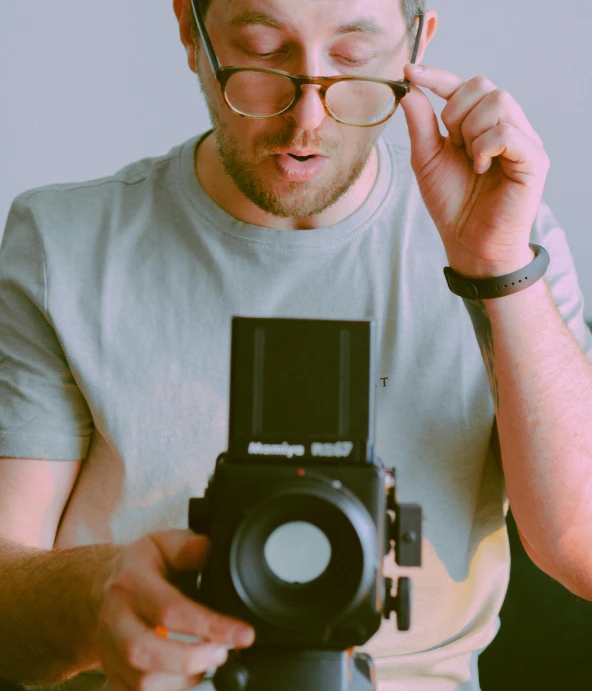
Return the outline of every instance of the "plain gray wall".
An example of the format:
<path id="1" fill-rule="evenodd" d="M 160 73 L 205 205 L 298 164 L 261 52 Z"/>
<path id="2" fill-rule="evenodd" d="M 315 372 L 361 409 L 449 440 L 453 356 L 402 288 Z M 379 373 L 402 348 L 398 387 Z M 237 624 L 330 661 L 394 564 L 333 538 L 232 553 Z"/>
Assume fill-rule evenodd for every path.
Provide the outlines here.
<path id="1" fill-rule="evenodd" d="M 165 153 L 174 145 L 209 127 L 209 120 L 196 79 L 186 66 L 185 52 L 180 44 L 171 0 L 50 0 L 0 0 L 0 236 L 12 198 L 26 189 L 54 182 L 78 181 L 111 174 L 127 163 L 143 157 Z M 591 123 L 592 99 L 589 71 L 592 64 L 592 0 L 574 0 L 568 3 L 546 0 L 435 0 L 427 5 L 438 10 L 441 24 L 424 60 L 468 78 L 483 74 L 515 97 L 542 138 L 552 163 L 544 196 L 566 232 L 586 300 L 586 317 L 592 320 L 592 237 L 589 207 L 592 151 Z M 403 114 L 398 111 L 388 132 L 397 140 L 408 141 Z M 435 96 L 431 99 L 439 114 L 445 103 Z"/>

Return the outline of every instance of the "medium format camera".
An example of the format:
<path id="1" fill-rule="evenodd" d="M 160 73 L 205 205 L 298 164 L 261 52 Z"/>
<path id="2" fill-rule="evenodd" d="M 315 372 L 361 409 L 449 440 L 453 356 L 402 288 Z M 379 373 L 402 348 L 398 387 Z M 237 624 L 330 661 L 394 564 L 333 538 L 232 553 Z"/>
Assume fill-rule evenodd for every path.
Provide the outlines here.
<path id="1" fill-rule="evenodd" d="M 257 633 L 254 645 L 246 650 L 231 652 L 227 661 L 212 678 L 217 691 L 371 691 L 375 686 L 372 660 L 367 654 L 351 652 L 354 647 L 364 645 L 377 631 L 383 618 L 395 612 L 400 631 L 410 627 L 410 579 L 399 578 L 395 595 L 392 581 L 382 575 L 382 559 L 392 551 L 397 565 L 421 566 L 421 507 L 397 503 L 394 469 L 386 468 L 374 454 L 374 322 L 233 317 L 232 328 L 229 428 L 228 450 L 219 456 L 204 497 L 189 499 L 189 528 L 212 539 L 212 551 L 193 597 L 212 609 L 251 623 Z"/>

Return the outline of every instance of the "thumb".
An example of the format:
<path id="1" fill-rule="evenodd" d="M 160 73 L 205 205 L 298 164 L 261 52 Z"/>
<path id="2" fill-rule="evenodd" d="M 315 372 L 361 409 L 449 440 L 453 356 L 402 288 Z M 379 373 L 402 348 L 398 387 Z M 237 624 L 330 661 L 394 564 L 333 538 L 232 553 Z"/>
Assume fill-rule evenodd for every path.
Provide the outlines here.
<path id="1" fill-rule="evenodd" d="M 199 535 L 188 529 L 173 529 L 151 533 L 149 536 L 160 552 L 166 564 L 177 570 L 200 570 L 205 564 L 209 555 L 211 543 L 207 537 Z"/>
<path id="2" fill-rule="evenodd" d="M 411 143 L 411 159 L 414 170 L 422 169 L 441 150 L 444 139 L 440 131 L 436 114 L 426 94 L 419 88 L 412 84 L 410 92 L 401 100 L 401 107 L 404 112 L 409 132 Z"/>

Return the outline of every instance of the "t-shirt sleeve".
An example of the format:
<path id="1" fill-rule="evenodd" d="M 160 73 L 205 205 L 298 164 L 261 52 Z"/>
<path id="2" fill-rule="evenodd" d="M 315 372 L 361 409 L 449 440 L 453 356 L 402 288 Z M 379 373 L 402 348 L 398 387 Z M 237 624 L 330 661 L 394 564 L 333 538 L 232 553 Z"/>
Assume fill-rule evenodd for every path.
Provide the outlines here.
<path id="1" fill-rule="evenodd" d="M 567 240 L 565 233 L 558 224 L 549 207 L 544 202 L 540 208 L 531 235 L 531 242 L 543 246 L 550 255 L 550 263 L 545 275 L 545 279 L 550 289 L 554 302 L 564 321 L 581 350 L 592 365 L 592 335 L 585 321 L 585 305 L 572 255 Z"/>
<path id="2" fill-rule="evenodd" d="M 91 415 L 85 399 L 75 381 L 47 309 L 47 291 L 43 244 L 36 217 L 30 202 L 31 195 L 23 195 L 15 200 L 10 211 L 0 247 L 0 456 L 58 460 L 79 460 L 86 456 L 93 427 Z"/>

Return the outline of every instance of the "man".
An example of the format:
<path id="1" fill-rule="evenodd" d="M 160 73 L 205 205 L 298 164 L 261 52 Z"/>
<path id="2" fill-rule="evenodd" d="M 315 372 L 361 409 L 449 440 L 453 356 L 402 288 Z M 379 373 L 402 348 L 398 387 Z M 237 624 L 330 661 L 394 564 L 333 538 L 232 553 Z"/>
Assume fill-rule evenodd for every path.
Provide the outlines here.
<path id="1" fill-rule="evenodd" d="M 478 690 L 477 657 L 495 635 L 508 577 L 508 548 L 504 522 L 506 490 L 527 551 L 539 566 L 579 595 L 592 600 L 592 567 L 586 546 L 592 508 L 586 494 L 592 478 L 592 341 L 583 321 L 583 302 L 565 236 L 540 200 L 549 164 L 541 141 L 515 100 L 483 77 L 465 80 L 440 68 L 409 66 L 416 35 L 419 63 L 437 27 L 437 13 L 388 0 L 234 0 L 193 7 L 190 0 L 174 0 L 190 68 L 199 74 L 215 130 L 176 148 L 167 156 L 135 163 L 109 179 L 28 192 L 13 204 L 0 254 L 0 537 L 0 677 L 41 686 L 72 677 L 63 687 L 177 691 L 198 685 L 205 671 L 224 662 L 227 647 L 246 647 L 254 641 L 251 629 L 186 599 L 172 584 L 176 572 L 201 568 L 207 557 L 207 542 L 186 530 L 187 500 L 201 494 L 226 439 L 230 319 L 232 315 L 376 319 L 378 334 L 377 453 L 398 471 L 401 500 L 419 502 L 425 511 L 423 567 L 414 572 L 413 629 L 399 633 L 388 620 L 367 647 L 376 660 L 379 691 Z M 411 157 L 379 136 L 399 100 L 411 135 Z M 474 291 L 458 297 L 467 280 L 503 277 L 529 266 L 519 278 L 500 281 L 494 298 Z M 278 70 L 293 75 L 370 77 L 354 83 L 290 79 L 264 70 Z M 422 86 L 447 100 L 441 116 L 450 134 L 444 138 Z M 215 55 L 222 66 L 259 68 L 237 77 L 216 69 Z M 213 46 L 210 52 L 196 36 L 194 21 Z M 174 633 L 204 638 L 189 644 L 173 637 Z M 450 291 L 441 272 L 451 266 Z M 404 576 L 387 563 L 387 575 Z"/>

